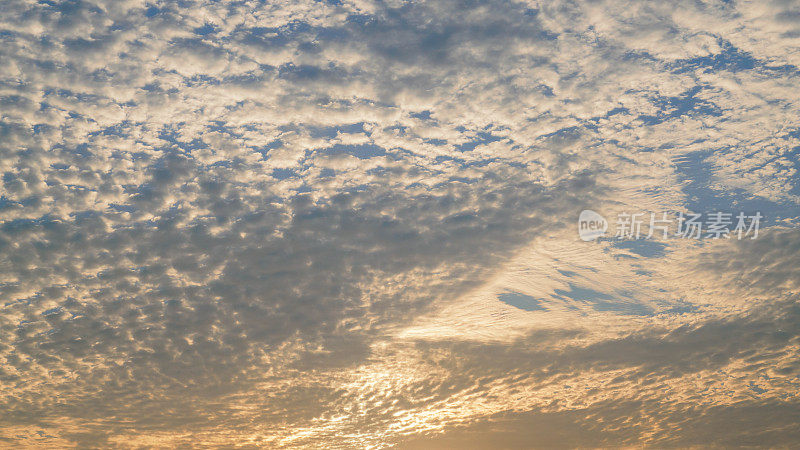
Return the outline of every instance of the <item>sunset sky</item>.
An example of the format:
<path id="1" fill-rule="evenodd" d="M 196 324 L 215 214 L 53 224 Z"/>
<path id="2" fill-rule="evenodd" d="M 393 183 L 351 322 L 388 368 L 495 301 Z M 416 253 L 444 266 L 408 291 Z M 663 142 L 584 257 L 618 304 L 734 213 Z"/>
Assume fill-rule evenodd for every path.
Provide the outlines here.
<path id="1" fill-rule="evenodd" d="M 0 447 L 92 447 L 403 448 L 407 449 L 739 446 L 800 448 L 800 2 L 793 0 L 678 0 L 670 2 L 606 0 L 498 1 L 308 0 L 284 1 L 0 0 Z M 579 214 L 593 210 L 609 228 L 599 239 L 581 240 Z M 699 238 L 679 235 L 680 218 L 696 214 L 705 221 Z M 730 213 L 730 235 L 709 236 L 707 218 Z M 761 217 L 757 235 L 733 233 L 739 214 Z M 675 219 L 667 235 L 647 236 L 651 217 Z M 640 238 L 619 233 L 631 213 L 643 220 Z"/>

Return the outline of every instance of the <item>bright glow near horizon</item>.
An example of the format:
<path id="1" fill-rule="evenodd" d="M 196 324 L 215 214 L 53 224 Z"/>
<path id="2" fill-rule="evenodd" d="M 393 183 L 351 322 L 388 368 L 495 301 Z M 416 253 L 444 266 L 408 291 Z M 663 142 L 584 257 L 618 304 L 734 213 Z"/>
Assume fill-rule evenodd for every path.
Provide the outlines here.
<path id="1" fill-rule="evenodd" d="M 797 305 L 800 288 L 800 102 L 800 5 L 790 1 L 434 1 L 62 1 L 4 0 L 0 6 L 0 446 L 57 447 L 222 446 L 337 448 L 451 448 L 797 446 L 800 442 L 800 310 Z M 624 213 L 664 213 L 763 213 L 758 238 L 615 239 L 614 228 Z M 582 210 L 594 210 L 610 223 L 605 238 L 579 240 L 578 218 Z"/>

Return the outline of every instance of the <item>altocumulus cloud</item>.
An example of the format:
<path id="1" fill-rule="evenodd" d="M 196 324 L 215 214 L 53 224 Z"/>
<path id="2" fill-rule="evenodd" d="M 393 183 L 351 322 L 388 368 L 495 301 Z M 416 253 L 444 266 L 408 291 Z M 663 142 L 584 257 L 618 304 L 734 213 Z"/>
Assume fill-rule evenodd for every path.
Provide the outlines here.
<path id="1" fill-rule="evenodd" d="M 788 1 L 613 2 L 329 1 L 262 2 L 4 1 L 0 23 L 0 439 L 9 445 L 143 445 L 472 446 L 780 444 L 797 443 L 798 365 L 797 253 L 800 45 L 800 8 Z M 671 242 L 652 254 L 630 252 L 607 243 L 586 247 L 566 231 L 587 204 L 618 210 L 672 210 L 756 206 L 772 214 L 758 241 L 699 243 Z M 493 293 L 502 288 L 533 298 L 538 307 L 529 311 L 504 304 Z"/>

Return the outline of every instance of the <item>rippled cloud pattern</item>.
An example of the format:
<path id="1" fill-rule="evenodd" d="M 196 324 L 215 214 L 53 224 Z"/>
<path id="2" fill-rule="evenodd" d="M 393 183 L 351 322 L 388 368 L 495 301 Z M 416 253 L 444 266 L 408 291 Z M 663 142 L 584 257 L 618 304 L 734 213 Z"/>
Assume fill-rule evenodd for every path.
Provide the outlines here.
<path id="1" fill-rule="evenodd" d="M 800 444 L 800 121 L 800 4 L 791 0 L 603 1 L 307 0 L 279 1 L 3 0 L 0 4 L 0 445 L 56 447 L 224 446 L 338 448 L 497 448 L 636 446 L 796 446 Z M 758 239 L 579 240 L 576 219 L 587 208 L 612 220 L 621 212 L 759 212 L 765 216 Z"/>

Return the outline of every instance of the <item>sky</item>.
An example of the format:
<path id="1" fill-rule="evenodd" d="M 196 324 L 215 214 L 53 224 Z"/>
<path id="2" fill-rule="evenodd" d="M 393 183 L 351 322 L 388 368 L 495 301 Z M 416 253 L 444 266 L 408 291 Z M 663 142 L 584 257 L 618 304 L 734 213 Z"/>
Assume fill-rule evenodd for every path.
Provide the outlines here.
<path id="1" fill-rule="evenodd" d="M 592 0 L 429 1 L 379 0 L 278 1 L 4 0 L 0 1 L 0 447 L 55 447 L 438 448 L 705 447 L 800 446 L 800 94 L 800 4 L 793 0 L 679 0 L 672 2 Z M 716 212 L 761 219 L 757 234 L 683 237 L 674 229 L 647 237 L 649 218 L 698 215 L 707 220 Z M 609 229 L 596 240 L 581 240 L 579 213 L 593 210 Z M 641 237 L 621 234 L 631 213 L 644 220 Z"/>

